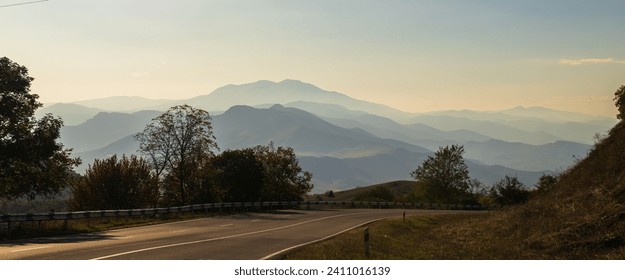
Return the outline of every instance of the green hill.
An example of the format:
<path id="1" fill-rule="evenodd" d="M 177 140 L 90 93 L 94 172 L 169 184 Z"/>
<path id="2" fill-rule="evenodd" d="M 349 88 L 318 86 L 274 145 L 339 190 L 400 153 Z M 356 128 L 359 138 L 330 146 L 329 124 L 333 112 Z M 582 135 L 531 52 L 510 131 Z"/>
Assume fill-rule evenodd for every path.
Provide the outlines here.
<path id="1" fill-rule="evenodd" d="M 402 181 L 395 181 L 384 183 L 363 187 L 359 187 L 347 190 L 334 192 L 334 197 L 328 197 L 327 194 L 313 196 L 315 197 L 311 199 L 322 200 L 347 201 L 393 201 L 401 198 L 413 192 L 417 189 L 417 183 L 414 181 L 400 180 Z"/>

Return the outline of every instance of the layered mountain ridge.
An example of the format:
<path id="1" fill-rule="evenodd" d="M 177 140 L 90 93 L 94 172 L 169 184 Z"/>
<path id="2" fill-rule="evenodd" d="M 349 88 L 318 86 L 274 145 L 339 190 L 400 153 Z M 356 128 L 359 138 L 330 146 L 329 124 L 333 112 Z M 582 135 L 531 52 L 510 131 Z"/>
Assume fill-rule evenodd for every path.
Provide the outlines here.
<path id="1" fill-rule="evenodd" d="M 211 94 L 180 101 L 162 100 L 123 105 L 123 110 L 113 110 L 115 100 L 135 100 L 118 97 L 104 100 L 83 101 L 88 107 L 77 104 L 58 104 L 46 107 L 41 111 L 72 118 L 72 124 L 63 128 L 61 141 L 84 160 L 80 172 L 96 158 L 101 158 L 115 154 L 135 154 L 138 145 L 132 136 L 141 131 L 152 119 L 173 105 L 186 104 L 210 111 L 213 118 L 214 133 L 222 150 L 233 149 L 265 144 L 272 142 L 276 145 L 294 147 L 304 169 L 311 171 L 316 185 L 315 192 L 327 189 L 341 189 L 393 180 L 410 179 L 409 172 L 440 146 L 455 144 L 464 145 L 472 176 L 488 184 L 506 175 L 517 175 L 525 184 L 532 185 L 541 174 L 562 170 L 587 153 L 594 134 L 606 131 L 616 120 L 557 111 L 544 108 L 517 108 L 493 112 L 455 111 L 415 114 L 407 113 L 382 105 L 355 99 L 343 94 L 324 90 L 313 85 L 293 80 L 286 80 L 278 83 L 263 81 L 241 85 L 230 85 L 217 89 Z"/>

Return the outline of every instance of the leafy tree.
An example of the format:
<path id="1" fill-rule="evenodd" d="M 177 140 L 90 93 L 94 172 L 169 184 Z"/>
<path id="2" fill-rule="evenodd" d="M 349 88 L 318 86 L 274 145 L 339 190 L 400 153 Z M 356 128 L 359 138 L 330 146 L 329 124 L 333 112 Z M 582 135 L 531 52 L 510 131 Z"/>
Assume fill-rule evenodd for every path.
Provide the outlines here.
<path id="1" fill-rule="evenodd" d="M 528 201 L 530 196 L 530 192 L 524 184 L 520 182 L 516 176 L 510 176 L 506 175 L 503 179 L 495 183 L 491 189 L 490 193 L 497 203 L 503 205 L 508 205 L 524 203 Z"/>
<path id="2" fill-rule="evenodd" d="M 140 144 L 139 151 L 148 158 L 157 177 L 166 172 L 170 182 L 174 182 L 178 185 L 175 190 L 176 194 L 178 204 L 190 203 L 196 184 L 191 183 L 197 178 L 197 173 L 201 168 L 214 154 L 211 150 L 218 149 L 212 130 L 211 118 L 208 112 L 185 105 L 171 107 L 167 112 L 152 120 L 154 121 L 147 125 L 143 132 L 139 133 L 135 138 Z M 170 192 L 174 189 L 169 188 Z"/>
<path id="3" fill-rule="evenodd" d="M 225 201 L 236 202 L 253 202 L 259 200 L 263 186 L 263 164 L 257 159 L 253 149 L 247 148 L 239 150 L 228 150 L 217 156 L 211 160 L 211 164 L 214 174 L 214 184 L 224 192 L 225 196 Z"/>
<path id="4" fill-rule="evenodd" d="M 28 75 L 28 69 L 3 56 L 0 60 L 0 199 L 15 199 L 25 197 L 32 200 L 39 195 L 46 197 L 53 197 L 60 194 L 62 190 L 69 185 L 72 177 L 71 169 L 79 164 L 81 160 L 70 157 L 71 149 L 63 149 L 63 145 L 56 142 L 60 135 L 60 129 L 63 125 L 61 118 L 56 118 L 49 114 L 38 120 L 34 117 L 35 111 L 43 105 L 37 101 L 40 96 L 30 93 L 30 85 L 34 79 Z"/>
<path id="5" fill-rule="evenodd" d="M 127 209 L 150 207 L 155 205 L 159 191 L 155 182 L 155 177 L 151 171 L 149 163 L 142 158 L 138 158 L 134 155 L 128 158 L 124 155 L 119 161 L 116 155 L 104 160 L 96 160 L 87 170 L 85 174 L 72 189 L 72 197 L 69 203 L 71 210 Z"/>
<path id="6" fill-rule="evenodd" d="M 451 146 L 441 147 L 433 156 L 429 156 L 415 171 L 411 172 L 411 175 L 417 182 L 422 183 L 426 186 L 426 196 L 428 201 L 439 203 L 454 203 L 463 202 L 471 197 L 468 191 L 470 186 L 470 180 L 468 168 L 463 159 L 464 147 L 459 145 L 453 145 Z"/>
<path id="7" fill-rule="evenodd" d="M 335 196 L 334 192 L 331 190 L 329 191 L 328 191 L 324 194 L 329 198 L 334 198 Z"/>
<path id="8" fill-rule="evenodd" d="M 617 118 L 621 120 L 625 120 L 625 85 L 621 85 L 619 89 L 615 92 L 615 96 L 614 98 L 615 104 L 618 110 L 618 113 Z"/>
<path id="9" fill-rule="evenodd" d="M 268 146 L 258 146 L 254 148 L 255 154 L 258 160 L 262 163 L 263 171 L 263 187 L 261 193 L 261 200 L 266 201 L 278 201 L 301 200 L 303 195 L 309 192 L 314 187 L 310 182 L 313 174 L 303 171 L 299 164 L 293 149 L 289 147 L 286 148 L 282 147 L 275 148 L 271 142 Z"/>
<path id="10" fill-rule="evenodd" d="M 416 184 L 415 182 L 414 188 L 411 192 L 403 196 L 399 199 L 401 201 L 418 203 L 422 203 L 427 201 L 426 192 L 426 187 L 424 183 L 417 182 Z"/>
<path id="11" fill-rule="evenodd" d="M 544 174 L 539 179 L 535 186 L 537 192 L 542 193 L 549 191 L 555 184 L 557 181 L 557 177 L 556 177 L 552 175 Z"/>
<path id="12" fill-rule="evenodd" d="M 471 179 L 469 185 L 468 196 L 463 203 L 470 204 L 478 204 L 485 205 L 494 204 L 492 199 L 489 195 L 490 186 L 489 187 L 477 179 Z"/>
<path id="13" fill-rule="evenodd" d="M 469 183 L 469 193 L 479 196 L 487 194 L 489 190 L 488 186 L 483 183 L 477 179 L 471 179 Z"/>

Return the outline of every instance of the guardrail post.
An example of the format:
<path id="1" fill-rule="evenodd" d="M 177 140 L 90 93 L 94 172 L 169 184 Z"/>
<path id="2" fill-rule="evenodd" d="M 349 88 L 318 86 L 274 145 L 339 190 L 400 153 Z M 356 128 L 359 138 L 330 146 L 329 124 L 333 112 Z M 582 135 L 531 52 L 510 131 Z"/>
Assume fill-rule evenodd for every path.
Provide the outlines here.
<path id="1" fill-rule="evenodd" d="M 364 249 L 365 255 L 368 259 L 370 256 L 370 251 L 369 234 L 369 229 L 370 228 L 366 227 L 364 229 Z"/>

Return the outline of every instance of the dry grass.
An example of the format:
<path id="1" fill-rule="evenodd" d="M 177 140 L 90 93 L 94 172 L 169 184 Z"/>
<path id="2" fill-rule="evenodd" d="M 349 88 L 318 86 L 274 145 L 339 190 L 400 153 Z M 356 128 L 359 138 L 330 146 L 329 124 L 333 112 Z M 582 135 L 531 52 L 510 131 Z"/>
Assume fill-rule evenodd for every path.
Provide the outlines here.
<path id="1" fill-rule="evenodd" d="M 484 214 L 471 214 L 467 215 L 421 216 L 408 217 L 405 222 L 401 219 L 386 220 L 369 225 L 370 237 L 370 256 L 366 257 L 364 251 L 364 235 L 363 228 L 354 229 L 344 234 L 323 242 L 311 245 L 292 252 L 285 256 L 286 259 L 346 259 L 350 260 L 367 259 L 384 259 L 388 260 L 407 259 L 463 259 L 472 258 L 466 253 L 472 250 L 462 248 L 462 238 L 453 238 L 454 244 L 450 244 L 448 235 L 439 232 L 444 225 L 456 224 L 463 221 L 483 219 Z M 454 228 L 455 232 L 460 228 Z M 452 252 L 446 252 L 453 248 Z"/>

